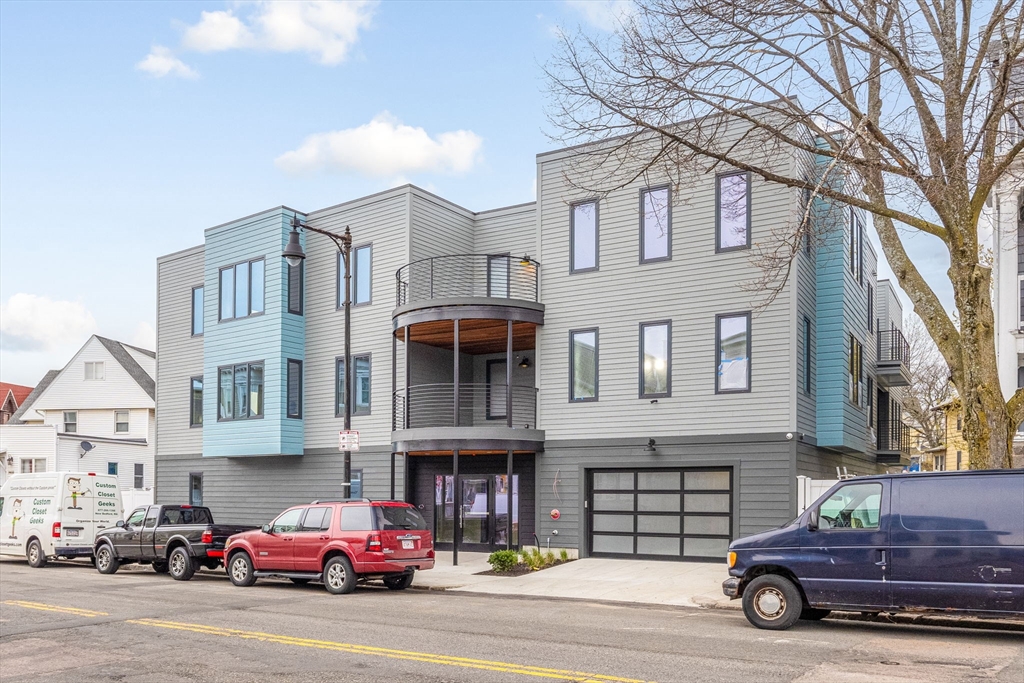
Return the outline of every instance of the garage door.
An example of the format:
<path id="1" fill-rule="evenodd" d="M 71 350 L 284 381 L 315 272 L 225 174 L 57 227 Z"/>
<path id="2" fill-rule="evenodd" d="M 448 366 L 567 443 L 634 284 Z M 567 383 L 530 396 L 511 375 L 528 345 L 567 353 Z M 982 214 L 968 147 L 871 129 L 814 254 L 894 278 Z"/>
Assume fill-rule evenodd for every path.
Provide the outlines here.
<path id="1" fill-rule="evenodd" d="M 732 508 L 733 485 L 731 468 L 664 468 L 660 469 L 611 469 L 589 470 L 587 474 L 587 510 L 589 554 L 593 556 L 705 561 L 721 561 L 725 558 L 733 529 Z"/>

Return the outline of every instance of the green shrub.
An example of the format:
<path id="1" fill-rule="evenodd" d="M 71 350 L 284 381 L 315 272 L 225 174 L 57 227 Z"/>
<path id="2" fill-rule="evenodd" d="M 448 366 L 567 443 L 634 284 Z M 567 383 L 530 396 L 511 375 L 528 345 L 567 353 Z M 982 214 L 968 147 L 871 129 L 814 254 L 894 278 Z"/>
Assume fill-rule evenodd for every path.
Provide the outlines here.
<path id="1" fill-rule="evenodd" d="M 567 562 L 569 559 L 568 553 L 567 549 L 562 549 L 560 550 L 560 554 L 559 554 L 561 562 Z"/>
<path id="2" fill-rule="evenodd" d="M 535 553 L 528 551 L 523 551 L 521 554 L 523 564 L 532 570 L 540 569 L 539 552 L 535 554 Z"/>
<path id="3" fill-rule="evenodd" d="M 543 567 L 549 567 L 554 565 L 556 559 L 554 553 L 549 550 L 544 556 Z"/>
<path id="4" fill-rule="evenodd" d="M 488 562 L 493 570 L 497 572 L 510 572 L 519 562 L 518 552 L 510 550 L 499 550 L 491 553 L 488 558 Z"/>

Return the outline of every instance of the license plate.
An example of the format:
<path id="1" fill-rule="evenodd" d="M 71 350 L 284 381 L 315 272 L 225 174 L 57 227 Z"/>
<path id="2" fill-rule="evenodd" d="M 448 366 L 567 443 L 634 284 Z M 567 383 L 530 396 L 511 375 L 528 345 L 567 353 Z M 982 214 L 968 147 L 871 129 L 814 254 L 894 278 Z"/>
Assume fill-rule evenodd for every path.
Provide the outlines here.
<path id="1" fill-rule="evenodd" d="M 411 550 L 415 548 L 413 540 L 402 540 L 402 549 L 407 550 Z"/>
<path id="2" fill-rule="evenodd" d="M 80 535 L 80 531 L 76 529 L 66 529 L 65 532 L 65 536 L 70 537 L 79 537 Z"/>

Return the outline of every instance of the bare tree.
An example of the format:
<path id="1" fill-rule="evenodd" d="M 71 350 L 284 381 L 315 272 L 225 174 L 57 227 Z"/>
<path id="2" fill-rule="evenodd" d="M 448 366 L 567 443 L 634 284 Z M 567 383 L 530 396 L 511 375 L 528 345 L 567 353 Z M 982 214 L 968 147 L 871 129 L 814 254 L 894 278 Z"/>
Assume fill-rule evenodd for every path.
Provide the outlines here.
<path id="1" fill-rule="evenodd" d="M 936 409 L 950 400 L 954 394 L 950 380 L 949 368 L 918 316 L 912 316 L 903 329 L 908 345 L 908 356 L 906 362 L 911 382 L 903 391 L 903 407 L 912 424 L 924 437 L 930 447 L 940 446 L 945 440 L 945 415 Z"/>
<path id="2" fill-rule="evenodd" d="M 965 432 L 975 468 L 1009 466 L 1015 429 L 1024 419 L 1024 390 L 1005 402 L 999 384 L 995 354 L 990 265 L 980 254 L 978 219 L 994 185 L 1012 172 L 1024 146 L 1024 87 L 1019 84 L 1024 67 L 1023 0 L 995 0 L 980 19 L 971 0 L 641 0 L 608 40 L 567 32 L 548 69 L 551 99 L 550 117 L 561 132 L 558 141 L 569 144 L 605 140 L 579 154 L 577 183 L 593 192 L 608 192 L 655 171 L 674 170 L 685 188 L 685 176 L 729 168 L 745 170 L 768 182 L 816 193 L 826 207 L 858 207 L 872 215 L 886 258 L 944 358 L 966 410 Z M 904 248 L 904 235 L 923 232 L 940 239 L 948 248 L 956 314 L 951 317 Z M 808 228 L 806 219 L 759 250 L 770 271 L 763 286 L 787 276 L 792 256 Z M 806 164 L 782 164 L 795 154 L 806 157 Z"/>

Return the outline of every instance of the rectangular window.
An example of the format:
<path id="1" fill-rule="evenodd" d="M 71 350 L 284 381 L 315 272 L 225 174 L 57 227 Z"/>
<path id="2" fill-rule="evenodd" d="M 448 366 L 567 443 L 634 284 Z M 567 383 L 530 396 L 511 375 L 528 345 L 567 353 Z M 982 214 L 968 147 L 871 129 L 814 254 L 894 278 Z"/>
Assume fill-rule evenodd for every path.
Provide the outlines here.
<path id="1" fill-rule="evenodd" d="M 867 389 L 866 396 L 868 412 L 868 427 L 872 429 L 875 427 L 875 411 L 874 388 L 874 383 L 873 379 L 869 377 L 867 380 Z"/>
<path id="2" fill-rule="evenodd" d="M 222 268 L 219 275 L 220 287 L 220 305 L 219 320 L 228 320 L 263 313 L 265 306 L 265 263 L 263 259 L 257 259 Z"/>
<path id="3" fill-rule="evenodd" d="M 371 360 L 369 354 L 352 356 L 353 365 L 355 373 L 355 388 L 353 392 L 355 400 L 353 404 L 352 415 L 359 415 L 370 414 L 371 404 Z M 344 357 L 336 358 L 336 417 L 344 416 L 346 394 L 345 389 L 346 377 Z"/>
<path id="4" fill-rule="evenodd" d="M 962 431 L 962 424 L 963 420 L 962 415 L 958 414 L 956 423 L 957 427 L 956 426 L 957 431 Z"/>
<path id="5" fill-rule="evenodd" d="M 799 223 L 803 238 L 805 252 L 809 255 L 813 255 L 813 239 L 814 235 L 812 218 L 811 199 L 811 189 L 806 187 L 800 189 Z M 804 182 L 809 182 L 808 178 L 803 178 Z"/>
<path id="6" fill-rule="evenodd" d="M 851 221 L 850 242 L 849 246 L 850 264 L 851 271 L 859 284 L 863 282 L 863 229 L 862 224 L 859 218 L 852 208 L 850 211 Z"/>
<path id="7" fill-rule="evenodd" d="M 363 497 L 363 474 L 362 470 L 357 470 L 355 469 L 351 471 L 350 492 L 349 497 L 358 499 Z"/>
<path id="8" fill-rule="evenodd" d="M 946 456 L 944 455 L 936 455 L 934 458 L 934 467 L 935 471 L 946 471 L 946 462 L 945 464 Z"/>
<path id="9" fill-rule="evenodd" d="M 115 433 L 128 433 L 130 430 L 130 411 L 124 410 L 115 411 Z"/>
<path id="10" fill-rule="evenodd" d="M 191 382 L 190 397 L 190 427 L 202 426 L 203 420 L 203 377 L 194 377 L 189 381 Z"/>
<path id="11" fill-rule="evenodd" d="M 874 333 L 874 290 L 870 283 L 867 287 L 867 328 L 869 333 Z"/>
<path id="12" fill-rule="evenodd" d="M 812 391 L 812 338 L 811 321 L 806 315 L 803 319 L 803 385 L 804 393 L 810 395 Z"/>
<path id="13" fill-rule="evenodd" d="M 671 259 L 671 221 L 670 190 L 667 186 L 659 188 L 645 189 L 641 191 L 641 263 L 663 260 Z"/>
<path id="14" fill-rule="evenodd" d="M 488 297 L 499 298 L 509 298 L 510 294 L 510 258 L 508 254 L 490 255 L 487 257 Z"/>
<path id="15" fill-rule="evenodd" d="M 572 205 L 571 210 L 571 223 L 570 227 L 571 255 L 570 272 L 583 272 L 597 269 L 599 262 L 598 256 L 599 250 L 599 214 L 597 201 L 590 201 Z"/>
<path id="16" fill-rule="evenodd" d="M 671 395 L 671 321 L 662 321 L 640 324 L 640 342 L 641 346 L 640 369 L 640 397 L 667 397 Z"/>
<path id="17" fill-rule="evenodd" d="M 134 477 L 133 488 L 138 489 L 144 489 L 144 463 L 134 463 Z"/>
<path id="18" fill-rule="evenodd" d="M 77 432 L 77 411 L 63 411 L 63 425 L 65 433 L 73 433 Z"/>
<path id="19" fill-rule="evenodd" d="M 721 315 L 716 316 L 716 340 L 718 363 L 716 378 L 716 393 L 747 392 L 751 390 L 751 355 L 750 332 L 751 313 L 746 313 Z"/>
<path id="20" fill-rule="evenodd" d="M 46 458 L 36 458 L 34 459 L 20 459 L 20 469 L 22 473 L 27 473 L 46 472 Z"/>
<path id="21" fill-rule="evenodd" d="M 189 473 L 189 504 L 193 506 L 203 506 L 203 473 Z"/>
<path id="22" fill-rule="evenodd" d="M 851 402 L 855 405 L 862 406 L 862 394 L 861 385 L 863 381 L 863 371 L 862 344 L 851 334 L 849 340 L 849 365 L 848 369 L 849 387 L 849 397 Z"/>
<path id="23" fill-rule="evenodd" d="M 1024 328 L 1024 278 L 1019 279 L 1020 295 L 1020 323 L 1019 327 Z"/>
<path id="24" fill-rule="evenodd" d="M 598 397 L 598 329 L 570 331 L 570 401 L 596 401 Z"/>
<path id="25" fill-rule="evenodd" d="M 255 418 L 263 416 L 264 376 L 263 362 L 223 367 L 218 369 L 219 384 L 218 401 L 218 420 L 229 420 Z"/>
<path id="26" fill-rule="evenodd" d="M 504 359 L 492 359 L 487 361 L 486 368 L 487 378 L 487 412 L 486 416 L 487 420 L 507 419 L 507 365 Z"/>
<path id="27" fill-rule="evenodd" d="M 202 335 L 204 331 L 204 287 L 201 286 L 192 288 L 192 299 L 191 332 L 192 336 Z"/>
<path id="28" fill-rule="evenodd" d="M 108 462 L 107 474 L 116 476 L 118 473 L 118 462 Z"/>
<path id="29" fill-rule="evenodd" d="M 288 279 L 288 312 L 294 314 L 303 315 L 304 262 L 301 262 L 296 266 L 287 265 Z"/>
<path id="30" fill-rule="evenodd" d="M 716 251 L 750 248 L 750 175 L 744 172 L 717 176 L 716 189 L 717 204 L 716 216 L 717 232 Z"/>
<path id="31" fill-rule="evenodd" d="M 956 469 L 958 470 L 962 469 L 962 451 L 958 450 L 956 453 Z"/>
<path id="32" fill-rule="evenodd" d="M 104 364 L 101 360 L 100 362 L 84 362 L 84 376 L 85 380 L 105 380 L 105 375 Z"/>
<path id="33" fill-rule="evenodd" d="M 371 303 L 372 299 L 372 245 L 367 245 L 353 249 L 352 258 L 353 271 L 352 276 L 352 300 L 355 305 Z"/>
<path id="34" fill-rule="evenodd" d="M 302 418 L 302 386 L 303 382 L 302 373 L 302 361 L 288 359 L 287 364 L 287 417 L 292 418 Z"/>

